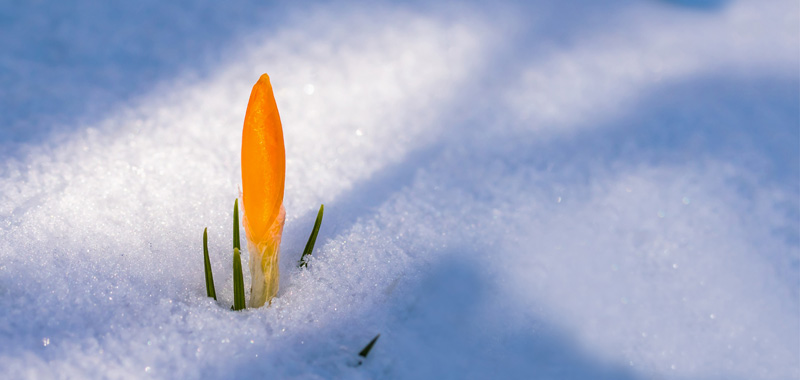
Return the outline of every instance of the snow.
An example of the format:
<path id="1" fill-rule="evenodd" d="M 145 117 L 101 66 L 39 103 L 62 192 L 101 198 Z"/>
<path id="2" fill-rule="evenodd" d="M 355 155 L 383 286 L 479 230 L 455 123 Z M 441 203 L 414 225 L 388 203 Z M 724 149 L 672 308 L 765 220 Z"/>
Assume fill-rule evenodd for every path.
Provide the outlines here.
<path id="1" fill-rule="evenodd" d="M 0 50 L 0 116 L 0 373 L 3 378 L 258 378 L 787 379 L 800 377 L 800 15 L 794 1 L 652 1 L 423 4 L 414 2 L 365 5 L 346 2 L 295 4 L 155 2 L 97 4 L 78 0 L 55 6 L 34 2 L 0 4 Z M 281 290 L 271 307 L 232 313 L 231 210 L 240 187 L 239 154 L 243 114 L 252 84 L 262 72 L 270 73 L 283 122 L 287 152 L 286 219 L 281 261 Z M 295 268 L 320 203 L 325 203 L 325 217 L 309 269 Z M 207 227 L 219 302 L 205 297 L 201 232 Z M 361 366 L 356 354 L 379 332 L 382 336 Z"/>

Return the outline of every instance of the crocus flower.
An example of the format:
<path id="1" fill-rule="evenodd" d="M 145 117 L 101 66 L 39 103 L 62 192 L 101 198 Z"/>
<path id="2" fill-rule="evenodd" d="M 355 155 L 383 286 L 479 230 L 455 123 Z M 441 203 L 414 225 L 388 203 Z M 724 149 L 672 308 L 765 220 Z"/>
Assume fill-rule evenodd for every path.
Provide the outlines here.
<path id="1" fill-rule="evenodd" d="M 270 80 L 268 74 L 263 74 L 253 87 L 247 108 L 244 123 L 241 155 L 243 219 L 250 256 L 249 264 L 251 275 L 250 307 L 259 307 L 269 302 L 277 294 L 279 283 L 279 248 L 285 217 L 283 204 L 285 177 L 285 152 L 282 127 Z"/>

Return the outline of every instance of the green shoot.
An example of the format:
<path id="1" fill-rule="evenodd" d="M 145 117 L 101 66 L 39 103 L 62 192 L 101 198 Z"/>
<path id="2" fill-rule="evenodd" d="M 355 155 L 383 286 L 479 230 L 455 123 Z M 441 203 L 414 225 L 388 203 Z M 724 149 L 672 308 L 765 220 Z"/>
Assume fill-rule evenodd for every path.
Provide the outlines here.
<path id="1" fill-rule="evenodd" d="M 358 355 L 364 358 L 366 358 L 369 353 L 380 336 L 380 334 L 378 334 L 360 351 Z"/>
<path id="2" fill-rule="evenodd" d="M 207 227 L 204 231 L 203 238 L 204 260 L 205 277 L 207 293 L 207 296 L 216 299 L 215 287 L 214 284 L 212 271 L 210 262 L 209 255 L 207 240 Z"/>
<path id="3" fill-rule="evenodd" d="M 234 248 L 233 261 L 233 279 L 234 301 L 233 309 L 238 311 L 239 310 L 245 309 L 245 299 L 243 279 L 242 268 L 240 256 L 240 252 L 238 248 Z"/>
<path id="4" fill-rule="evenodd" d="M 233 246 L 234 250 L 233 261 L 233 279 L 234 301 L 233 310 L 240 310 L 245 309 L 245 300 L 243 278 L 242 268 L 240 254 L 239 219 L 238 210 L 238 199 L 236 199 L 234 204 L 233 223 Z"/>
<path id="5" fill-rule="evenodd" d="M 241 250 L 240 241 L 239 230 L 239 226 L 238 203 L 238 199 L 236 199 L 234 205 L 233 236 L 233 247 Z"/>
<path id="6" fill-rule="evenodd" d="M 299 267 L 307 267 L 308 262 L 305 257 L 312 254 L 316 240 L 321 224 L 323 216 L 324 209 L 324 205 L 321 205 L 316 218 L 315 223 L 310 236 L 304 250 L 299 262 Z"/>

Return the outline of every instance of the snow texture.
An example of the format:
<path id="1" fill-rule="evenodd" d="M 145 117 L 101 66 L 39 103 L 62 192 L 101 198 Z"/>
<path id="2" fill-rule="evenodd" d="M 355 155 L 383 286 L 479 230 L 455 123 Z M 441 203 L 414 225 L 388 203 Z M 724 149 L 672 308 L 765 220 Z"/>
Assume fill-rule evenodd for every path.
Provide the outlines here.
<path id="1" fill-rule="evenodd" d="M 628 379 L 796 379 L 800 377 L 800 8 L 796 1 L 650 0 L 428 4 L 418 2 L 355 4 L 347 2 L 267 4 L 254 1 L 100 2 L 76 0 L 56 3 L 11 1 L 0 4 L 0 247 L 0 378 L 81 378 Z M 284 127 L 287 152 L 286 221 L 281 260 L 281 289 L 272 306 L 232 313 L 231 210 L 240 186 L 239 155 L 242 121 L 251 86 L 264 71 L 271 76 Z M 207 226 L 219 302 L 205 297 L 201 232 Z M 309 268 L 295 268 L 321 202 L 327 210 Z M 361 366 L 356 354 L 378 332 L 382 336 Z"/>

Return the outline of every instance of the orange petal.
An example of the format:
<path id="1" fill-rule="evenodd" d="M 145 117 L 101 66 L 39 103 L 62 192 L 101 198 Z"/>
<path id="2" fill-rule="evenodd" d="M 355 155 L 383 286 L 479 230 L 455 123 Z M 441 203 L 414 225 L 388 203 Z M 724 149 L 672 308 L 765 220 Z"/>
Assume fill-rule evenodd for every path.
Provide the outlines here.
<path id="1" fill-rule="evenodd" d="M 271 238 L 269 229 L 275 224 L 283 202 L 285 178 L 285 152 L 282 127 L 272 87 L 268 75 L 264 73 L 253 87 L 245 116 L 242 140 L 241 161 L 243 194 L 244 222 L 248 239 L 256 243 Z"/>

